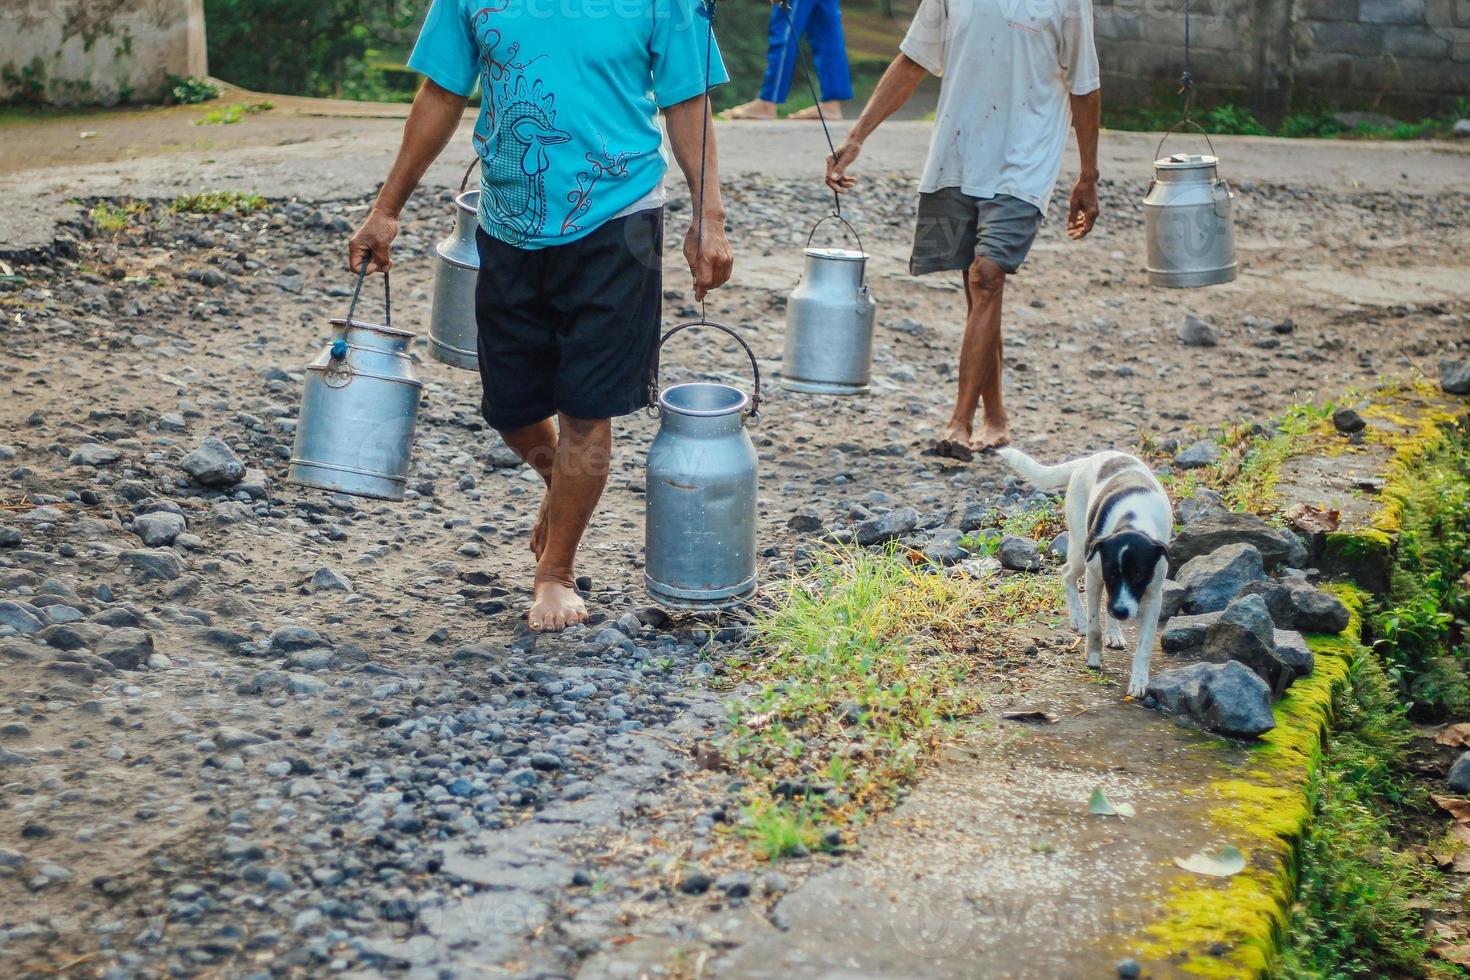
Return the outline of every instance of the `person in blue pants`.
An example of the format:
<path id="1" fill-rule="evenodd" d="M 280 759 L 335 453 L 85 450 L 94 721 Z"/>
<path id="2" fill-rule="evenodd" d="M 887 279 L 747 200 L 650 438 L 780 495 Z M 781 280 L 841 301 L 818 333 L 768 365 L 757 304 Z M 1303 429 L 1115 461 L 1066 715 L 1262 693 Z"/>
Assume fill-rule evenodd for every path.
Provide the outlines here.
<path id="1" fill-rule="evenodd" d="M 839 0 L 790 0 L 789 10 L 773 0 L 769 26 L 768 61 L 759 98 L 731 109 L 724 115 L 732 119 L 771 119 L 776 117 L 778 105 L 786 101 L 797 66 L 799 40 L 804 35 L 811 51 L 820 90 L 821 110 L 827 119 L 842 119 L 841 102 L 852 98 L 853 94 Z M 789 119 L 817 119 L 816 107 L 811 107 L 790 114 Z"/>

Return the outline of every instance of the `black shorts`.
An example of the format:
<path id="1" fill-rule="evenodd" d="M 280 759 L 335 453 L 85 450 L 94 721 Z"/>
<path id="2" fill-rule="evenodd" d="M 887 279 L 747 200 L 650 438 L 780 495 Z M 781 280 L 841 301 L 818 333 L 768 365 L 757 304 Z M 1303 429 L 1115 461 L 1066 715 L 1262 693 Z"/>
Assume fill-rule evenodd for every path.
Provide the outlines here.
<path id="1" fill-rule="evenodd" d="M 482 383 L 482 413 L 489 426 L 504 431 L 521 428 L 560 413 L 581 419 L 604 419 L 629 414 L 649 404 L 649 383 L 656 369 L 662 293 L 661 283 L 663 210 L 657 207 L 610 221 L 584 237 L 568 244 L 530 250 L 508 245 L 479 230 L 477 236 L 480 264 L 476 292 L 479 366 Z"/>

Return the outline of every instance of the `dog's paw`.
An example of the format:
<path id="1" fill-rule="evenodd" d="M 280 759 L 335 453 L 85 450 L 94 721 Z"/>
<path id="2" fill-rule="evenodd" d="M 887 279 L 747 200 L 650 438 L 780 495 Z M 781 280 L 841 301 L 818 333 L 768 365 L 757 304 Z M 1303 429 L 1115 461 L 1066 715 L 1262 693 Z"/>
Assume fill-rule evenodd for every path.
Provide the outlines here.
<path id="1" fill-rule="evenodd" d="M 1141 702 L 1146 696 L 1147 692 L 1148 681 L 1147 677 L 1140 678 L 1134 677 L 1130 679 L 1127 695 Z"/>
<path id="2" fill-rule="evenodd" d="M 1101 648 L 1093 648 L 1089 647 L 1086 654 L 1086 663 L 1089 668 L 1098 669 L 1102 667 L 1102 652 Z"/>
<path id="3" fill-rule="evenodd" d="M 1113 649 L 1117 650 L 1126 648 L 1126 641 L 1121 626 L 1115 621 L 1110 623 L 1107 631 L 1106 640 L 1106 645 L 1109 649 Z"/>

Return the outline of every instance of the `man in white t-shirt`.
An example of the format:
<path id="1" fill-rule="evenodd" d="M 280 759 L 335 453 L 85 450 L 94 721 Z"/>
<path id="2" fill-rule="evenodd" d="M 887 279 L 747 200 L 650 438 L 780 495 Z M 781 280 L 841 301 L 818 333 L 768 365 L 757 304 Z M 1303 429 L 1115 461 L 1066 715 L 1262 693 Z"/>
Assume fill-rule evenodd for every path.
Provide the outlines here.
<path id="1" fill-rule="evenodd" d="M 1099 72 L 1090 0 L 923 0 L 907 34 L 863 112 L 828 162 L 826 183 L 840 193 L 855 184 L 845 171 L 857 160 L 866 138 L 910 97 L 927 72 L 942 78 L 929 155 L 921 181 L 911 272 L 963 271 L 968 308 L 955 409 L 937 448 L 940 454 L 963 460 L 1009 442 L 1007 417 L 1002 400 L 1001 310 L 1005 276 L 1018 271 L 1033 242 L 1058 176 L 1069 123 L 1076 130 L 1082 172 L 1070 195 L 1067 235 L 1075 241 L 1090 233 L 1099 212 L 1097 149 L 1100 108 Z M 973 433 L 976 408 L 984 404 L 979 435 Z"/>

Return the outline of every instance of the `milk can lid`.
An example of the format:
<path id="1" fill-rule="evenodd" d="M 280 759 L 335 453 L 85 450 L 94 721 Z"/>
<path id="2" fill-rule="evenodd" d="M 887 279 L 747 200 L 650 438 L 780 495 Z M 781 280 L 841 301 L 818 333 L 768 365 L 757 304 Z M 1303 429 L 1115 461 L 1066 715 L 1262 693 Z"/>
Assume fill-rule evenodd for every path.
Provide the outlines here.
<path id="1" fill-rule="evenodd" d="M 1161 170 L 1177 170 L 1210 169 L 1215 168 L 1219 162 L 1217 157 L 1209 154 L 1193 153 L 1175 153 L 1155 161 L 1155 168 Z"/>
<path id="2" fill-rule="evenodd" d="M 821 258 L 844 261 L 863 261 L 868 257 L 865 252 L 849 249 L 830 247 L 809 247 L 805 249 L 805 255 Z"/>

